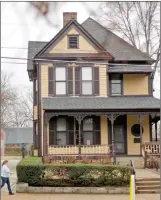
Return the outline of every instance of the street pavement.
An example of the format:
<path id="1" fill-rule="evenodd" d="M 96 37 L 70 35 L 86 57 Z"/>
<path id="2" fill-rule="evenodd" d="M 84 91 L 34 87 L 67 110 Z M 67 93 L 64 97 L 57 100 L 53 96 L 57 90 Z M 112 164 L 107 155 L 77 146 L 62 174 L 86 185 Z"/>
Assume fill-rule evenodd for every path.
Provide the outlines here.
<path id="1" fill-rule="evenodd" d="M 17 200 L 54 200 L 52 199 L 61 200 L 83 200 L 81 199 L 90 200 L 99 200 L 97 199 L 106 200 L 128 200 L 130 199 L 129 195 L 99 195 L 95 194 L 91 195 L 75 194 L 17 194 L 13 196 L 10 196 L 6 193 L 2 193 L 2 200 L 10 200 L 8 199 Z M 153 195 L 147 194 L 148 195 L 143 194 L 145 195 L 136 195 L 136 200 L 158 200 L 160 199 L 160 195 L 152 194 Z"/>

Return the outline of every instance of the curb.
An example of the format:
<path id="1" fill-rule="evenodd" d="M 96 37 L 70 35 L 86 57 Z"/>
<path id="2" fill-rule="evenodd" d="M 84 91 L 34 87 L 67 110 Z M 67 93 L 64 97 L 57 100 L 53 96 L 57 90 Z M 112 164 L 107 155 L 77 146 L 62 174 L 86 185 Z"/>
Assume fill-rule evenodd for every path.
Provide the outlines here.
<path id="1" fill-rule="evenodd" d="M 16 192 L 19 193 L 35 193 L 48 194 L 46 193 L 55 194 L 129 194 L 129 187 L 31 187 L 26 183 L 18 183 L 16 186 Z"/>

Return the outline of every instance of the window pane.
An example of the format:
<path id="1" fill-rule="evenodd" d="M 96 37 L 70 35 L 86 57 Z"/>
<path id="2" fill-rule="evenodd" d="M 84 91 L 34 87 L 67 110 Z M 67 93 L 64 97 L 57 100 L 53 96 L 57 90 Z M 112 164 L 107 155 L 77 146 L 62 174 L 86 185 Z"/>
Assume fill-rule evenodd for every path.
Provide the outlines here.
<path id="1" fill-rule="evenodd" d="M 66 131 L 66 119 L 64 118 L 58 118 L 57 121 L 57 131 Z"/>
<path id="2" fill-rule="evenodd" d="M 83 144 L 86 145 L 93 145 L 93 132 L 84 132 L 83 139 Z"/>
<path id="3" fill-rule="evenodd" d="M 111 92 L 112 94 L 116 94 L 121 95 L 121 84 L 111 84 Z"/>
<path id="4" fill-rule="evenodd" d="M 57 132 L 57 145 L 66 145 L 66 132 Z"/>
<path id="5" fill-rule="evenodd" d="M 92 95 L 92 82 L 82 82 L 82 94 L 85 95 Z"/>
<path id="6" fill-rule="evenodd" d="M 82 67 L 82 80 L 92 80 L 92 67 Z"/>
<path id="7" fill-rule="evenodd" d="M 71 36 L 67 39 L 69 39 L 69 48 L 78 48 L 78 37 L 72 36 Z"/>
<path id="8" fill-rule="evenodd" d="M 57 67 L 56 70 L 56 81 L 62 81 L 66 80 L 66 71 L 64 67 Z"/>
<path id="9" fill-rule="evenodd" d="M 83 120 L 83 130 L 85 131 L 89 131 L 93 130 L 93 119 L 92 118 L 88 118 L 88 119 Z"/>
<path id="10" fill-rule="evenodd" d="M 56 82 L 56 95 L 65 95 L 66 93 L 66 82 Z"/>

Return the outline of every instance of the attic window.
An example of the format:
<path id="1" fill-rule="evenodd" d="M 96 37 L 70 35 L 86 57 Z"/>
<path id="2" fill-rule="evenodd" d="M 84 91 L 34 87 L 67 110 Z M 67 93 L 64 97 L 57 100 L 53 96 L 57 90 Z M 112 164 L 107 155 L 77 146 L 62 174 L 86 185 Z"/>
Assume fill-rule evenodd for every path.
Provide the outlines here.
<path id="1" fill-rule="evenodd" d="M 71 49 L 78 49 L 78 36 L 68 36 L 68 48 Z"/>

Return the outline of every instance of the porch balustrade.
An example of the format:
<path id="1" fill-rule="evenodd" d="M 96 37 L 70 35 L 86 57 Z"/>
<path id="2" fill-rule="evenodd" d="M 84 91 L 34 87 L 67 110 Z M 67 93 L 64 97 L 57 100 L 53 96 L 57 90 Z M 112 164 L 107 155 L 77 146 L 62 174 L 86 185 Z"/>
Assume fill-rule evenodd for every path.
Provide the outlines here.
<path id="1" fill-rule="evenodd" d="M 144 143 L 143 146 L 145 152 L 147 152 L 147 154 L 160 154 L 160 143 L 158 142 L 146 142 L 148 143 Z"/>
<path id="2" fill-rule="evenodd" d="M 79 146 L 77 145 L 71 145 L 63 146 L 53 145 L 48 147 L 48 154 L 61 155 L 78 155 L 79 153 Z M 100 155 L 104 154 L 105 155 L 110 154 L 110 150 L 108 145 L 81 145 L 81 154 L 84 155 L 96 155 L 94 154 L 99 155 L 100 153 Z"/>

